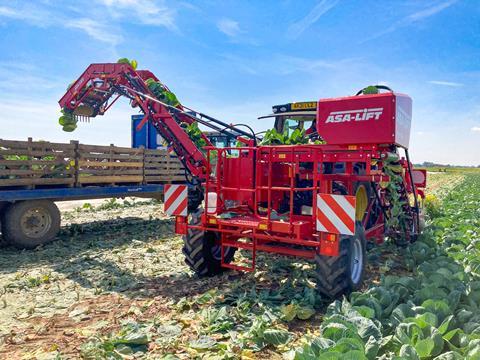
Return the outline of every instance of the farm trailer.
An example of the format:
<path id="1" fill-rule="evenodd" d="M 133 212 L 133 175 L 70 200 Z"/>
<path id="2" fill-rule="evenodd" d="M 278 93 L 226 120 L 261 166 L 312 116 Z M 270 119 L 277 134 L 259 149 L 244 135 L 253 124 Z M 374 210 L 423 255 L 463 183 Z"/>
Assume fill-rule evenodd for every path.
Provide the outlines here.
<path id="1" fill-rule="evenodd" d="M 153 198 L 162 198 L 165 183 L 185 183 L 184 169 L 177 157 L 164 150 L 110 146 L 86 145 L 73 141 L 69 143 L 55 143 L 29 140 L 25 141 L 0 140 L 0 214 L 3 238 L 9 243 L 20 248 L 32 248 L 52 240 L 60 229 L 60 212 L 54 201 L 60 201 L 103 198 L 120 198 L 130 196 Z"/>
<path id="2" fill-rule="evenodd" d="M 366 267 L 366 243 L 382 243 L 387 236 L 403 246 L 416 240 L 422 226 L 421 202 L 426 184 L 426 171 L 413 169 L 408 152 L 413 103 L 409 97 L 382 86 L 368 87 L 351 96 L 273 106 L 273 114 L 264 117 L 274 119 L 274 130 L 263 136 L 244 124 L 231 125 L 175 102 L 169 104 L 170 91 L 149 70 L 137 70 L 127 63 L 91 64 L 58 101 L 66 117 L 75 120 L 80 117 L 103 115 L 121 96 L 129 99 L 130 105 L 144 113 L 138 128 L 150 122 L 177 155 L 189 175 L 187 179 L 204 201 L 204 207 L 187 209 L 186 185 L 171 185 L 166 187 L 164 204 L 166 212 L 176 217 L 176 232 L 183 235 L 185 262 L 200 276 L 217 274 L 226 268 L 247 271 L 255 271 L 257 251 L 313 259 L 315 264 L 318 291 L 328 297 L 336 297 L 359 288 L 362 283 Z M 197 123 L 242 142 L 242 147 L 214 147 L 205 134 L 196 132 Z M 235 251 L 243 249 L 247 256 L 235 261 Z M 280 144 L 287 135 L 296 136 L 295 142 L 288 139 L 289 145 Z"/>

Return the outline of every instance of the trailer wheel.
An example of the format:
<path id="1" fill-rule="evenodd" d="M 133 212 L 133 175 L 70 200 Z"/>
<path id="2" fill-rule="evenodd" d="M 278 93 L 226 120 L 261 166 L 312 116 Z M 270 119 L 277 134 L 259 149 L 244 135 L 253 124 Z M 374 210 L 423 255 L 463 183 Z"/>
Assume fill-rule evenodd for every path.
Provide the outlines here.
<path id="1" fill-rule="evenodd" d="M 10 204 L 6 202 L 0 202 L 0 230 L 2 233 L 0 237 L 0 247 L 2 247 L 6 246 L 7 242 L 6 243 L 5 237 L 3 233 L 3 224 L 5 221 L 5 214 Z"/>
<path id="2" fill-rule="evenodd" d="M 40 245 L 50 242 L 57 234 L 60 228 L 60 212 L 58 208 L 52 201 L 43 200 L 37 201 L 23 201 L 15 203 L 7 208 L 4 215 L 2 225 L 2 232 L 4 237 L 7 242 L 16 247 L 22 249 L 32 249 Z"/>
<path id="3" fill-rule="evenodd" d="M 363 227 L 358 220 L 356 223 L 356 232 L 354 236 L 341 236 L 340 241 L 340 251 L 339 256 L 333 256 L 316 255 L 315 259 L 316 265 L 317 288 L 320 293 L 330 299 L 333 299 L 356 290 L 360 287 L 363 281 L 366 263 L 367 259 L 366 254 L 366 241 Z"/>
<path id="4" fill-rule="evenodd" d="M 221 249 L 219 243 L 218 235 L 213 232 L 207 232 L 190 228 L 187 235 L 183 235 L 184 246 L 182 251 L 185 256 L 185 262 L 198 276 L 212 276 L 220 273 L 226 269 L 221 267 Z M 201 216 L 203 212 L 203 208 L 199 208 L 198 210 L 192 213 L 189 222 L 190 225 L 199 225 L 201 222 Z M 234 254 L 236 249 L 232 248 L 225 248 L 225 262 L 229 263 L 233 260 Z"/>

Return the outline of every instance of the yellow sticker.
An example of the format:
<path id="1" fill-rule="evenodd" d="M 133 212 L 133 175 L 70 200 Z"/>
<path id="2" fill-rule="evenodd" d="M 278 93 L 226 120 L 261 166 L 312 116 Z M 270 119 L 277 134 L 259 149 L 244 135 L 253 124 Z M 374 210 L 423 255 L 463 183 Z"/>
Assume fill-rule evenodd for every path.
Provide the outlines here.
<path id="1" fill-rule="evenodd" d="M 217 224 L 217 220 L 214 218 L 210 218 L 209 221 L 210 224 Z"/>
<path id="2" fill-rule="evenodd" d="M 317 107 L 317 103 L 315 102 L 298 102 L 296 103 L 292 103 L 291 105 L 291 109 L 294 110 L 315 110 Z"/>
<path id="3" fill-rule="evenodd" d="M 261 230 L 266 230 L 268 229 L 268 225 L 264 223 L 260 223 L 258 226 L 258 229 Z"/>
<path id="4" fill-rule="evenodd" d="M 279 154 L 278 157 L 280 159 L 285 159 L 286 158 L 286 154 Z"/>

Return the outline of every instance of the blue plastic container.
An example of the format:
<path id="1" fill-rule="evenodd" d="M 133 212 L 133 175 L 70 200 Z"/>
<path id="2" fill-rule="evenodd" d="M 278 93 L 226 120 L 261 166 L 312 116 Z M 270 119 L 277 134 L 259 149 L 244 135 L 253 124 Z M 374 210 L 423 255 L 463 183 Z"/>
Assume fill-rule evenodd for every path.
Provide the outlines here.
<path id="1" fill-rule="evenodd" d="M 132 147 L 135 148 L 143 147 L 149 149 L 162 149 L 166 148 L 162 145 L 162 139 L 156 130 L 152 123 L 148 122 L 137 132 L 137 125 L 143 120 L 143 115 L 132 115 L 132 131 Z"/>

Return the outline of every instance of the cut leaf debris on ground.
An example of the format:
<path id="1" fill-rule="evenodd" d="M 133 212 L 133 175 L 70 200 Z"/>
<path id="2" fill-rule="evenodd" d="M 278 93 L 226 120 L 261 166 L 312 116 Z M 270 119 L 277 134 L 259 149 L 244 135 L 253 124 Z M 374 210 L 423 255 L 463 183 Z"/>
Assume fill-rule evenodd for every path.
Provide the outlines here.
<path id="1" fill-rule="evenodd" d="M 198 279 L 183 262 L 181 238 L 173 234 L 173 221 L 162 212 L 162 205 L 155 201 L 105 202 L 99 206 L 89 205 L 64 213 L 62 233 L 57 241 L 33 251 L 22 251 L 7 247 L 0 251 L 0 334 L 1 338 L 0 357 L 11 359 L 253 359 L 480 359 L 480 232 L 480 174 L 440 173 L 429 176 L 430 195 L 426 204 L 430 216 L 425 233 L 412 247 L 399 248 L 387 242 L 370 250 L 365 288 L 347 297 L 329 304 L 317 294 L 313 279 L 313 264 L 295 259 L 267 256 L 258 258 L 260 269 L 251 275 L 229 271 L 220 276 Z"/>

